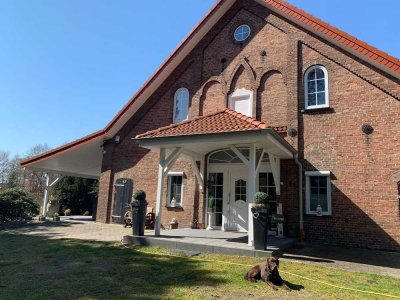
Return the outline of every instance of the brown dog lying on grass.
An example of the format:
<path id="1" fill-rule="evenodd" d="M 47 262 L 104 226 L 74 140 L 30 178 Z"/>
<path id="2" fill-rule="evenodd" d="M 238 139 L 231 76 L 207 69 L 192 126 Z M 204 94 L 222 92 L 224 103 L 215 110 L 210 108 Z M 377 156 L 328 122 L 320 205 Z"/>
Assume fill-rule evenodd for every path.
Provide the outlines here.
<path id="1" fill-rule="evenodd" d="M 278 286 L 283 286 L 286 290 L 290 291 L 291 289 L 289 288 L 281 277 L 278 270 L 279 266 L 279 259 L 275 257 L 270 257 L 264 262 L 259 265 L 254 266 L 244 277 L 244 279 L 254 282 L 260 279 L 266 283 L 275 290 L 278 290 Z"/>

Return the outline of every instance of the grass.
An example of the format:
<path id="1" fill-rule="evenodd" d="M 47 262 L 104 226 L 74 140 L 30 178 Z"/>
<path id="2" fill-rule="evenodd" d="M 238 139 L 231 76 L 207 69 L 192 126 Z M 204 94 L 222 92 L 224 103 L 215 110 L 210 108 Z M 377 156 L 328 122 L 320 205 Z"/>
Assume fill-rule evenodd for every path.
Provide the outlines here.
<path id="1" fill-rule="evenodd" d="M 350 272 L 283 261 L 281 267 L 282 275 L 295 290 L 287 292 L 282 289 L 275 292 L 261 282 L 254 284 L 244 280 L 243 276 L 249 268 L 225 263 L 193 260 L 186 257 L 177 257 L 159 256 L 169 250 L 154 247 L 146 248 L 125 248 L 121 244 L 71 240 L 59 240 L 28 236 L 0 233 L 0 299 L 215 299 L 385 299 L 381 296 L 371 295 L 338 289 L 290 275 L 284 272 L 293 273 L 341 286 L 390 294 L 400 297 L 400 280 L 388 277 L 371 274 Z M 224 261 L 251 265 L 259 263 L 260 259 L 205 254 L 195 258 L 199 259 Z"/>

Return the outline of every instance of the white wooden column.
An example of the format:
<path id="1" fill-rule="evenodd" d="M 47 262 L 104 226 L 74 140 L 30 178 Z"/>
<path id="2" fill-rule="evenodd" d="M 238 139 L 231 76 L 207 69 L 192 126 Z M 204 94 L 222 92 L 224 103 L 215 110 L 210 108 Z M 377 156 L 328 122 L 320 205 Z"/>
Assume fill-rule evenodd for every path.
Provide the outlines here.
<path id="1" fill-rule="evenodd" d="M 43 203 L 42 214 L 43 216 L 47 216 L 48 209 L 49 195 L 51 191 L 51 190 L 58 181 L 64 177 L 65 176 L 58 176 L 50 185 L 50 176 L 47 172 L 46 174 L 46 182 L 44 194 Z"/>
<path id="2" fill-rule="evenodd" d="M 203 191 L 204 187 L 204 173 L 203 160 L 200 161 L 200 170 L 198 167 L 196 161 L 193 157 L 189 157 L 189 161 L 191 164 L 193 170 L 198 181 L 200 188 L 201 191 Z"/>
<path id="3" fill-rule="evenodd" d="M 254 246 L 253 235 L 253 216 L 251 210 L 251 209 L 253 202 L 254 195 L 256 191 L 256 148 L 255 144 L 252 144 L 249 149 L 249 153 L 248 176 L 248 188 L 247 192 L 248 212 L 248 245 L 250 246 Z"/>
<path id="4" fill-rule="evenodd" d="M 164 179 L 168 172 L 171 166 L 175 163 L 179 156 L 182 151 L 182 148 L 175 148 L 173 152 L 166 158 L 166 149 L 161 147 L 160 152 L 159 163 L 158 176 L 157 193 L 156 206 L 155 225 L 154 236 L 160 236 L 161 222 L 162 207 L 163 191 L 163 187 Z"/>
<path id="5" fill-rule="evenodd" d="M 42 214 L 45 218 L 47 214 L 47 208 L 49 195 L 49 191 L 48 188 L 50 184 L 50 178 L 48 173 L 46 173 L 46 183 L 44 192 L 43 205 L 42 210 Z"/>

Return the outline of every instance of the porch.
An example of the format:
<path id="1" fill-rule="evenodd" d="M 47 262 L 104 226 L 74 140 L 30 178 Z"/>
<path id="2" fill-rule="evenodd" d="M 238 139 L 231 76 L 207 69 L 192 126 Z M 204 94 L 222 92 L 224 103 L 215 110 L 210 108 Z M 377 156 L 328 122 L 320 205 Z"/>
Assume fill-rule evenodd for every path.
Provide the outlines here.
<path id="1" fill-rule="evenodd" d="M 127 235 L 123 237 L 123 243 L 144 246 L 157 246 L 197 253 L 201 252 L 243 256 L 258 257 L 267 257 L 281 254 L 284 250 L 292 247 L 297 243 L 297 239 L 293 238 L 281 238 L 274 236 L 268 236 L 267 243 L 267 247 L 266 251 L 255 250 L 253 247 L 248 245 L 248 234 L 243 232 L 222 231 L 218 230 L 213 231 L 209 230 L 182 228 L 184 229 L 166 230 L 161 230 L 160 236 L 155 237 L 153 231 L 146 231 L 144 236 L 139 236 Z"/>

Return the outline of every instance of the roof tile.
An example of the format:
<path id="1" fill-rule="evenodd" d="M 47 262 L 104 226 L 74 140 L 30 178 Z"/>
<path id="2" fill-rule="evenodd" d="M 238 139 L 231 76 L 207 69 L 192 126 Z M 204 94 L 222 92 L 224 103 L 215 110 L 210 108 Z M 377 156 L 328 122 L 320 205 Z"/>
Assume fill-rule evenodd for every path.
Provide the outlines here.
<path id="1" fill-rule="evenodd" d="M 137 139 L 152 138 L 164 137 L 183 136 L 203 134 L 221 133 L 226 132 L 242 131 L 257 130 L 269 128 L 272 128 L 281 133 L 286 132 L 287 128 L 286 126 L 274 127 L 269 126 L 265 123 L 244 115 L 240 113 L 227 108 L 227 109 L 209 115 L 196 118 L 190 120 L 149 131 L 136 136 Z"/>

